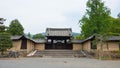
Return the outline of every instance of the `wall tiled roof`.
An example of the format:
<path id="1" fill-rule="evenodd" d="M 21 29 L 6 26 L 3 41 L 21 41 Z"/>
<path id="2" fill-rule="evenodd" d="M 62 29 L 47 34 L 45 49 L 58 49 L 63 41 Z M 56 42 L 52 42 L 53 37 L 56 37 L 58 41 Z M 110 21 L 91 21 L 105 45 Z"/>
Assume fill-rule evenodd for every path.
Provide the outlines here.
<path id="1" fill-rule="evenodd" d="M 46 40 L 44 39 L 30 39 L 25 36 L 25 35 L 22 35 L 18 36 L 11 36 L 11 39 L 14 40 L 18 40 L 22 38 L 22 37 L 26 37 L 25 38 L 30 40 L 34 42 L 35 43 L 46 43 Z M 71 40 L 72 43 L 83 43 L 89 40 L 94 39 L 96 35 L 95 34 L 83 40 Z M 120 41 L 120 36 L 108 36 L 106 40 L 107 41 Z M 55 35 L 56 36 L 62 36 L 60 35 L 65 36 L 69 36 L 67 35 L 61 35 L 64 33 L 60 34 L 57 33 L 57 35 L 55 34 L 50 34 L 51 36 Z M 54 31 L 53 30 L 53 32 L 54 32 Z M 70 33 L 71 33 L 71 32 L 70 31 Z"/>
<path id="2" fill-rule="evenodd" d="M 120 41 L 120 36 L 109 36 L 107 40 L 110 41 Z"/>
<path id="3" fill-rule="evenodd" d="M 45 43 L 47 41 L 44 39 L 31 39 L 36 43 Z"/>
<path id="4" fill-rule="evenodd" d="M 120 41 L 120 36 L 106 36 L 106 41 Z M 97 38 L 96 37 L 96 34 L 93 34 L 93 35 L 83 40 L 83 42 L 93 39 Z"/>
<path id="5" fill-rule="evenodd" d="M 45 43 L 46 42 L 45 39 L 31 39 L 24 35 L 19 35 L 21 36 L 11 36 L 11 39 L 14 40 L 19 40 L 23 37 L 29 40 L 30 40 L 35 43 Z"/>
<path id="6" fill-rule="evenodd" d="M 76 43 L 80 44 L 84 41 L 82 40 L 71 40 L 72 43 Z"/>
<path id="7" fill-rule="evenodd" d="M 12 41 L 13 40 L 17 40 L 19 39 L 24 35 L 18 35 L 20 36 L 15 35 L 17 36 L 11 36 Z"/>

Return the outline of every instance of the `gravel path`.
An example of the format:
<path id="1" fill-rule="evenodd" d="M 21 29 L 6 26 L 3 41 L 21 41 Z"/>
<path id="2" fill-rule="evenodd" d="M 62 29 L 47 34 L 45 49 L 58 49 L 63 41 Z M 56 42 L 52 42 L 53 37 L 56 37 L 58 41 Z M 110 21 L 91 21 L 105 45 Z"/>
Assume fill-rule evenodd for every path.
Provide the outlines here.
<path id="1" fill-rule="evenodd" d="M 10 60 L 6 59 L 0 59 L 0 68 L 120 68 L 120 61 L 105 60 L 88 59 L 86 58 L 20 58 L 18 59 L 8 59 Z"/>

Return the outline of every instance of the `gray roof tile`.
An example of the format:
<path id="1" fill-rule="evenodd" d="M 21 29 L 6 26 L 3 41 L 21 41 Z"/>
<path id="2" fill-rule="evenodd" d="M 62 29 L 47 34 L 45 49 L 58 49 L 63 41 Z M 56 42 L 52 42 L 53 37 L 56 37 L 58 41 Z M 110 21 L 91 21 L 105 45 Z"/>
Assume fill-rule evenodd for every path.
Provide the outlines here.
<path id="1" fill-rule="evenodd" d="M 46 36 L 72 36 L 72 32 L 71 28 L 47 28 L 46 31 Z"/>
<path id="2" fill-rule="evenodd" d="M 11 36 L 11 39 L 14 40 L 18 40 L 22 38 L 23 37 L 24 37 L 29 40 L 30 40 L 35 43 L 45 43 L 46 42 L 45 39 L 30 39 L 24 35 L 19 35 L 21 36 Z"/>
<path id="3" fill-rule="evenodd" d="M 108 41 L 120 41 L 120 36 L 109 36 L 108 39 Z"/>
<path id="4" fill-rule="evenodd" d="M 47 41 L 44 39 L 31 39 L 36 43 L 45 43 Z"/>
<path id="5" fill-rule="evenodd" d="M 19 35 L 21 36 L 11 36 L 12 41 L 13 40 L 17 40 L 19 39 L 24 35 Z"/>
<path id="6" fill-rule="evenodd" d="M 106 39 L 106 41 L 120 41 L 120 36 L 107 36 Z M 95 38 L 96 36 L 94 33 L 93 35 L 89 37 L 82 41 L 84 42 Z"/>
<path id="7" fill-rule="evenodd" d="M 84 41 L 82 40 L 71 40 L 72 43 L 76 43 L 80 44 Z"/>

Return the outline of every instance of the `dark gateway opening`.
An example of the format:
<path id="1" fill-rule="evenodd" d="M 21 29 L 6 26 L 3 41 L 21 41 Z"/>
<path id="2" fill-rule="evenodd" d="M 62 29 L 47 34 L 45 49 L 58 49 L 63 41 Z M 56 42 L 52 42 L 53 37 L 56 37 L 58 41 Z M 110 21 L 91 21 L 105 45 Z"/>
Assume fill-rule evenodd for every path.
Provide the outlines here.
<path id="1" fill-rule="evenodd" d="M 47 41 L 45 45 L 45 49 L 72 49 L 73 48 L 72 45 L 71 41 L 72 35 L 72 30 L 69 28 L 47 28 L 46 31 L 46 39 Z"/>
<path id="2" fill-rule="evenodd" d="M 24 37 L 22 37 L 21 48 L 22 49 L 27 49 L 27 39 Z"/>

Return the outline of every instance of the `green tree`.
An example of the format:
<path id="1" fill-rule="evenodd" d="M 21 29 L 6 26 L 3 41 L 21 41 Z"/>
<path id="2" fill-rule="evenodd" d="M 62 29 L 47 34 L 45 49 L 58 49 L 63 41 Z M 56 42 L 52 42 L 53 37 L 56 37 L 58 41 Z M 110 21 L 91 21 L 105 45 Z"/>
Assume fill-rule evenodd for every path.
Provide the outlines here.
<path id="1" fill-rule="evenodd" d="M 12 41 L 9 33 L 3 32 L 5 33 L 0 33 L 0 50 L 2 55 L 5 53 L 3 52 L 10 48 L 12 47 Z"/>
<path id="2" fill-rule="evenodd" d="M 119 12 L 117 16 L 118 16 L 119 19 L 120 17 L 120 13 Z"/>
<path id="3" fill-rule="evenodd" d="M 3 22 L 6 20 L 2 18 L 0 18 L 0 32 L 4 32 L 5 30 L 5 25 L 4 27 Z"/>
<path id="4" fill-rule="evenodd" d="M 3 25 L 3 21 L 6 21 L 2 19 L 4 18 L 1 19 L 0 17 L 0 49 L 2 56 L 4 52 L 5 51 L 10 48 L 12 47 L 12 41 L 10 37 L 11 37 L 10 34 L 5 31 L 5 26 Z"/>
<path id="5" fill-rule="evenodd" d="M 32 38 L 32 34 L 31 36 L 30 31 L 27 35 L 27 37 L 31 39 Z"/>
<path id="6" fill-rule="evenodd" d="M 120 37 L 120 18 L 111 18 L 111 23 L 108 35 L 119 35 Z"/>
<path id="7" fill-rule="evenodd" d="M 13 20 L 12 20 L 9 26 L 8 32 L 12 35 L 23 35 L 24 33 L 24 28 L 23 27 L 17 19 Z"/>
<path id="8" fill-rule="evenodd" d="M 80 35 L 78 35 L 74 37 L 74 39 L 79 40 L 83 39 L 84 38 Z"/>
<path id="9" fill-rule="evenodd" d="M 33 39 L 44 39 L 45 37 L 40 33 L 33 35 Z"/>
<path id="10" fill-rule="evenodd" d="M 1 26 L 6 19 L 2 18 L 0 18 L 0 22 Z"/>
<path id="11" fill-rule="evenodd" d="M 79 22 L 80 22 L 81 29 L 82 29 L 81 33 L 84 38 L 86 38 L 96 33 L 99 34 L 101 34 L 107 32 L 109 27 L 109 20 L 110 10 L 106 7 L 104 6 L 104 2 L 103 2 L 100 0 L 88 0 L 87 5 L 86 3 L 87 7 L 86 12 L 85 14 Z"/>

